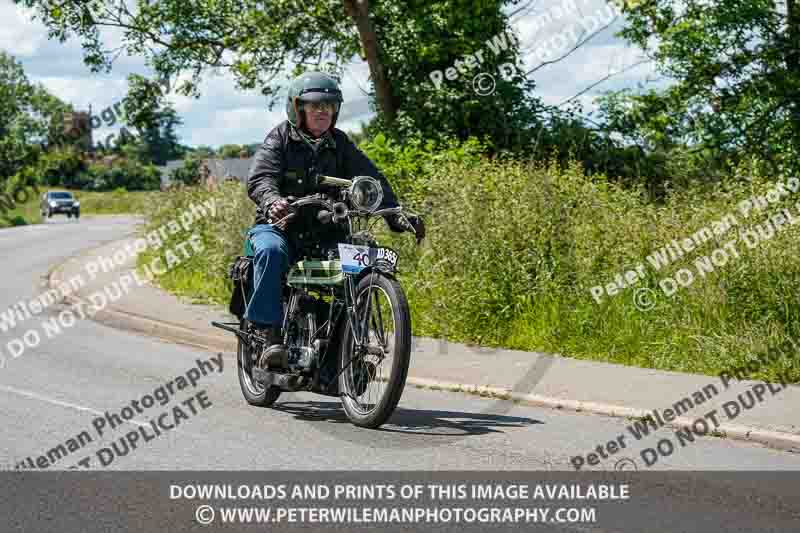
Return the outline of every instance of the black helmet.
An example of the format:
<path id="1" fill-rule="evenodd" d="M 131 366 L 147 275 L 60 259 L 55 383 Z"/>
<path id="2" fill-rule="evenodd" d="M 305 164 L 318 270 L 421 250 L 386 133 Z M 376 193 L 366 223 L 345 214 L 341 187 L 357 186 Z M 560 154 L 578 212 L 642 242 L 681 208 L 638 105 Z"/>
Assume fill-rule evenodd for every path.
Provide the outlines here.
<path id="1" fill-rule="evenodd" d="M 333 102 L 335 106 L 331 127 L 335 126 L 343 99 L 337 81 L 329 75 L 321 72 L 312 71 L 304 73 L 291 82 L 289 87 L 286 108 L 287 118 L 294 127 L 301 128 L 301 117 L 300 113 L 302 102 L 317 102 L 324 101 Z"/>

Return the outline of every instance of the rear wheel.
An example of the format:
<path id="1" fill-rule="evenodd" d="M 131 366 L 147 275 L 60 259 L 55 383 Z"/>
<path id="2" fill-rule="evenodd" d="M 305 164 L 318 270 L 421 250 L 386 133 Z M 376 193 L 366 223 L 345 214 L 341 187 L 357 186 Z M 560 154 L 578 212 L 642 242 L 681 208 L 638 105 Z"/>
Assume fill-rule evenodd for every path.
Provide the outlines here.
<path id="1" fill-rule="evenodd" d="M 404 389 L 410 361 L 411 329 L 410 315 L 405 294 L 399 282 L 376 272 L 368 275 L 360 281 L 356 289 L 356 315 L 360 324 L 366 324 L 368 328 L 367 343 L 364 353 L 355 353 L 355 342 L 352 329 L 346 325 L 340 348 L 339 369 L 344 369 L 339 378 L 342 403 L 348 417 L 353 423 L 361 427 L 376 428 L 384 424 L 395 410 Z"/>
<path id="2" fill-rule="evenodd" d="M 275 403 L 282 392 L 279 388 L 272 386 L 268 388 L 255 381 L 252 377 L 252 369 L 256 364 L 253 347 L 238 337 L 237 363 L 239 383 L 243 395 L 247 402 L 251 405 L 262 407 L 268 407 Z M 251 329 L 251 323 L 243 318 L 240 322 L 240 330 L 247 332 Z"/>

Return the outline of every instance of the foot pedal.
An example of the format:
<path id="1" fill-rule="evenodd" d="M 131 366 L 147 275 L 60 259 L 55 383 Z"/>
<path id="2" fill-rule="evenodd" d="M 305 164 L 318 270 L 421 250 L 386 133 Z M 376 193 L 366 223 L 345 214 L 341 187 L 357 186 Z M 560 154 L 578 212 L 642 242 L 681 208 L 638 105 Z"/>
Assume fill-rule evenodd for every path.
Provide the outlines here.
<path id="1" fill-rule="evenodd" d="M 272 385 L 272 378 L 273 374 L 261 368 L 255 367 L 251 369 L 251 375 L 254 381 L 264 386 L 268 387 Z"/>

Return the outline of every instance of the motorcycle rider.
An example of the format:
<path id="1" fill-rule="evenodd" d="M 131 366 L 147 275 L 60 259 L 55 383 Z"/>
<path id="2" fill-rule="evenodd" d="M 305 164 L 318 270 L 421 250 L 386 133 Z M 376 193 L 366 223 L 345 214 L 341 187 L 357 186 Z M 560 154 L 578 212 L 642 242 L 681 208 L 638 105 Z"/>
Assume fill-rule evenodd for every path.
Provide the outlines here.
<path id="1" fill-rule="evenodd" d="M 254 325 L 254 333 L 267 340 L 261 364 L 269 367 L 286 368 L 288 364 L 288 352 L 282 341 L 281 277 L 295 260 L 300 246 L 313 242 L 334 244 L 342 241 L 343 229 L 333 224 L 322 225 L 312 213 L 302 213 L 289 221 L 290 210 L 288 196 L 300 197 L 322 191 L 316 177 L 322 175 L 351 179 L 355 176 L 370 176 L 382 183 L 383 201 L 381 208 L 396 207 L 398 203 L 391 186 L 369 158 L 340 130 L 335 128 L 343 98 L 336 80 L 322 72 L 306 72 L 290 83 L 286 105 L 287 119 L 270 131 L 255 155 L 247 182 L 248 194 L 257 206 L 255 224 L 247 234 L 254 251 L 254 290 L 244 316 Z M 389 227 L 396 232 L 415 231 L 419 242 L 424 236 L 425 229 L 421 218 L 406 214 L 408 221 L 399 216 L 385 217 Z"/>

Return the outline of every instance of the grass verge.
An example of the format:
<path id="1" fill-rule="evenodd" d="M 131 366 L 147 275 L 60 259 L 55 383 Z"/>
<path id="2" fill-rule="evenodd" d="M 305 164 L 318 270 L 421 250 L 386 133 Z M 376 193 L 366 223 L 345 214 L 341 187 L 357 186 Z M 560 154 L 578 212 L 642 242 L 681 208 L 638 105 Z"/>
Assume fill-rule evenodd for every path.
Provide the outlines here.
<path id="1" fill-rule="evenodd" d="M 141 191 L 129 192 L 122 189 L 111 192 L 92 192 L 59 188 L 53 188 L 53 190 L 69 190 L 81 204 L 81 215 L 139 214 L 144 212 L 146 206 L 156 200 L 160 192 L 154 191 Z M 10 195 L 3 204 L 5 208 L 0 215 L 0 227 L 9 227 L 42 223 L 43 219 L 39 210 L 41 197 L 48 189 L 41 186 L 37 190 L 31 187 L 27 188 L 27 195 L 20 193 L 16 198 L 24 201 L 18 203 Z M 64 217 L 67 215 L 55 215 Z"/>
<path id="2" fill-rule="evenodd" d="M 400 251 L 401 280 L 408 293 L 415 335 L 522 350 L 556 352 L 566 356 L 651 368 L 713 375 L 758 361 L 758 354 L 800 338 L 800 265 L 797 261 L 800 224 L 784 224 L 768 235 L 765 224 L 784 208 L 800 221 L 800 191 L 745 217 L 738 210 L 741 203 L 766 194 L 774 184 L 759 177 L 672 193 L 663 204 L 648 203 L 640 190 L 618 188 L 601 177 L 587 177 L 577 164 L 563 171 L 551 166 L 497 160 L 438 158 L 414 184 L 427 212 L 428 240 L 418 249 L 410 236 L 381 233 L 380 241 Z M 170 193 L 148 212 L 150 230 L 157 227 L 183 208 L 205 196 L 214 196 L 223 205 L 214 221 L 205 221 L 194 230 L 201 236 L 207 252 L 169 272 L 158 280 L 168 290 L 210 303 L 226 304 L 231 293 L 227 273 L 231 260 L 241 252 L 243 235 L 254 219 L 254 207 L 241 184 L 229 183 L 213 193 L 195 190 Z M 647 259 L 670 243 L 691 239 L 705 228 L 712 228 L 727 216 L 734 216 L 736 224 L 710 235 L 683 256 L 657 266 Z M 757 366 L 748 378 L 776 380 L 779 374 L 793 382 L 800 381 L 800 358 L 789 355 Z M 594 298 L 592 288 L 607 286 L 641 265 L 642 276 L 631 286 Z M 685 279 L 687 271 L 693 279 L 670 294 L 664 291 L 665 280 Z M 638 289 L 647 291 L 645 305 L 635 300 Z M 752 247 L 744 235 L 763 236 Z"/>

